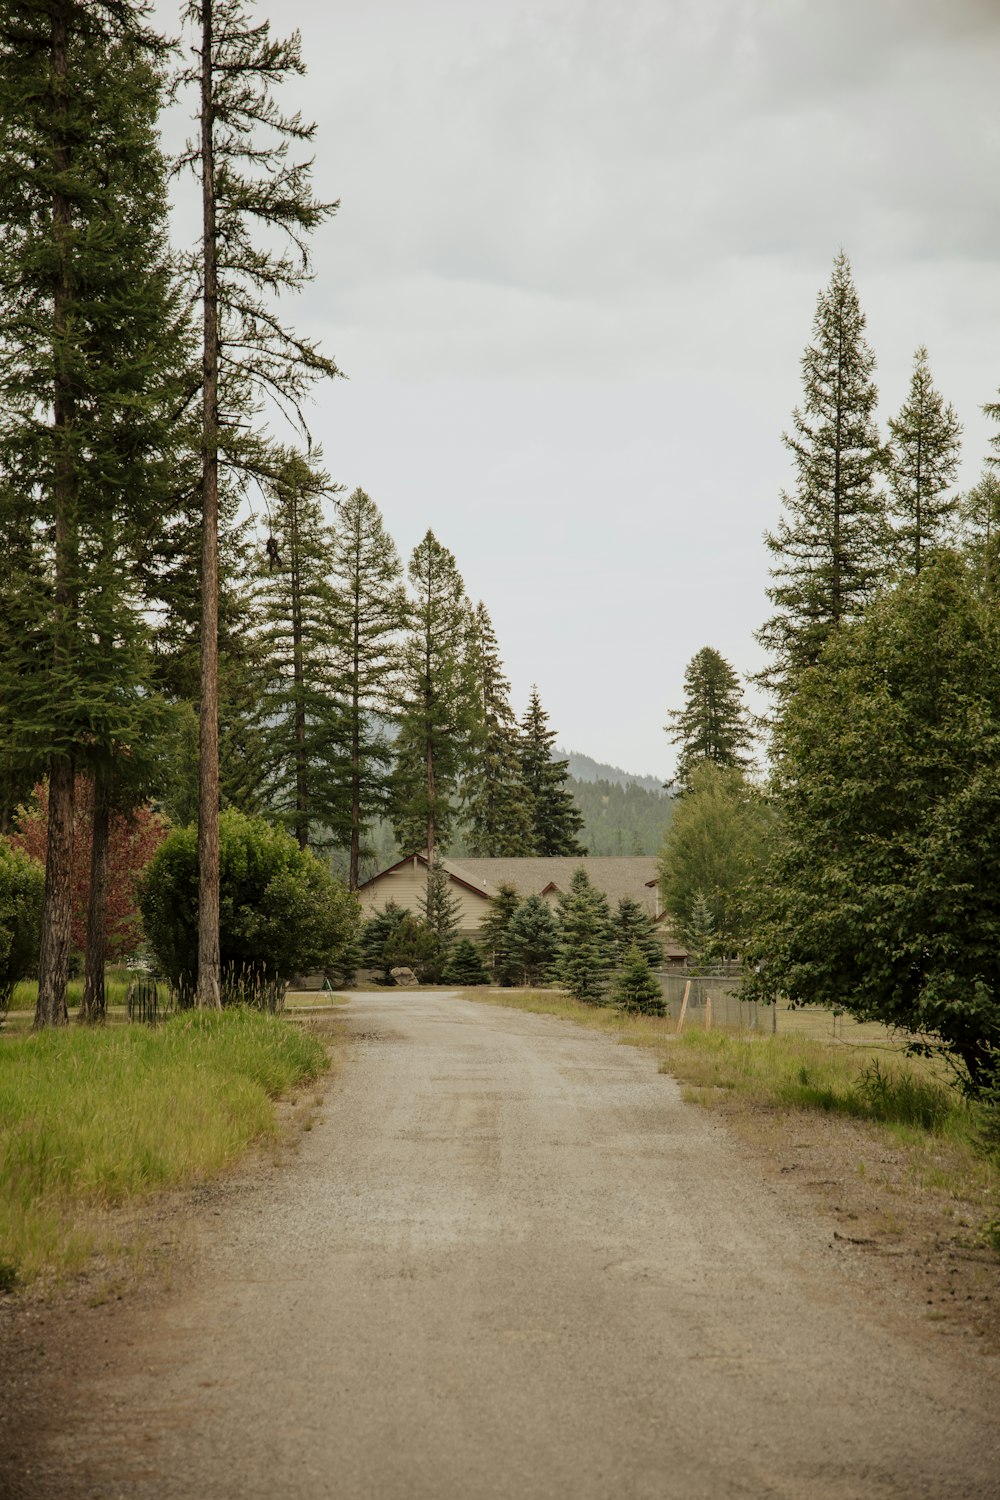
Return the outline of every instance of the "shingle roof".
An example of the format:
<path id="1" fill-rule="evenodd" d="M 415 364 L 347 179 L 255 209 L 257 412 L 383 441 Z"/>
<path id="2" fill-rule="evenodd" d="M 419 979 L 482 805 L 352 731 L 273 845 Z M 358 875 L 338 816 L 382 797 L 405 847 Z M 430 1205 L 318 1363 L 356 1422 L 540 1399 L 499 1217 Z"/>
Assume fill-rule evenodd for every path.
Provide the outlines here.
<path id="1" fill-rule="evenodd" d="M 651 856 L 565 856 L 560 857 L 484 858 L 464 857 L 457 862 L 447 858 L 442 863 L 456 876 L 492 895 L 500 884 L 507 883 L 514 886 L 521 895 L 537 894 L 552 884 L 561 892 L 568 891 L 573 872 L 583 865 L 593 885 L 614 904 L 627 894 L 645 905 L 648 899 L 645 887 L 657 879 L 657 859 Z"/>

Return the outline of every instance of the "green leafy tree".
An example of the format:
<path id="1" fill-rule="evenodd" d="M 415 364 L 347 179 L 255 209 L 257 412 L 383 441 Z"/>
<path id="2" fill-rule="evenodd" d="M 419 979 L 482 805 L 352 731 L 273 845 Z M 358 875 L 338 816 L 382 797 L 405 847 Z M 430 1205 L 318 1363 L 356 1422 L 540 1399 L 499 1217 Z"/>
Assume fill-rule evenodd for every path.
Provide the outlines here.
<path id="1" fill-rule="evenodd" d="M 667 730 L 672 743 L 680 746 L 675 780 L 683 787 L 688 786 L 693 768 L 705 759 L 717 765 L 744 768 L 749 764 L 753 737 L 747 721 L 738 677 L 730 664 L 718 651 L 706 645 L 689 662 L 684 675 L 685 703 L 684 709 L 671 714 Z"/>
<path id="2" fill-rule="evenodd" d="M 518 724 L 509 700 L 510 684 L 506 679 L 492 622 L 484 604 L 480 602 L 469 619 L 469 654 L 476 706 L 469 761 L 464 777 L 463 796 L 469 852 L 483 857 L 517 857 L 532 853 L 532 827 L 519 756 Z"/>
<path id="3" fill-rule="evenodd" d="M 357 898 L 331 876 L 325 865 L 308 850 L 302 850 L 287 832 L 264 821 L 228 809 L 220 817 L 222 991 L 235 997 L 284 982 L 295 973 L 335 968 L 354 944 L 360 921 Z M 198 954 L 198 853 L 195 827 L 172 830 L 152 859 L 140 883 L 139 901 L 146 936 L 159 964 L 177 992 L 189 1003 L 195 996 Z"/>
<path id="4" fill-rule="evenodd" d="M 465 644 L 467 598 L 454 556 L 429 530 L 413 553 L 408 568 L 413 594 L 410 612 L 410 629 L 403 647 L 401 667 L 402 702 L 393 781 L 393 824 L 399 846 L 404 850 L 425 848 L 432 870 L 438 845 L 446 848 L 454 819 L 459 782 L 466 760 L 474 710 Z"/>
<path id="5" fill-rule="evenodd" d="M 890 511 L 896 520 L 895 541 L 896 555 L 904 571 L 919 573 L 929 551 L 948 542 L 958 507 L 958 496 L 951 493 L 960 460 L 962 428 L 953 406 L 947 406 L 933 384 L 925 346 L 916 350 L 909 394 L 897 417 L 889 421 L 890 438 L 886 457 L 890 486 Z"/>
<path id="6" fill-rule="evenodd" d="M 938 552 L 829 646 L 814 672 L 807 674 L 776 725 L 776 794 L 780 811 L 773 863 L 760 889 L 754 936 L 746 957 L 760 969 L 753 983 L 760 993 L 840 1007 L 856 1016 L 938 1037 L 978 1091 L 996 1084 L 1000 1051 L 1000 765 L 1000 625 L 994 608 L 980 599 L 961 558 Z"/>
<path id="7" fill-rule="evenodd" d="M 833 630 L 860 616 L 884 576 L 888 530 L 877 480 L 883 458 L 875 417 L 877 398 L 874 355 L 864 336 L 865 323 L 845 253 L 836 257 L 831 281 L 819 297 L 811 341 L 802 358 L 804 400 L 793 416 L 793 432 L 783 440 L 794 458 L 795 490 L 782 496 L 786 514 L 765 541 L 772 555 L 772 585 L 767 593 L 776 611 L 756 637 L 773 658 L 761 679 L 779 691 L 800 668 L 814 664 Z"/>
<path id="8" fill-rule="evenodd" d="M 480 926 L 480 942 L 494 980 L 499 984 L 506 987 L 516 983 L 517 972 L 510 953 L 508 938 L 511 923 L 521 901 L 518 891 L 511 883 L 503 882 L 498 885 L 496 893 L 490 900 L 489 909 Z"/>
<path id="9" fill-rule="evenodd" d="M 547 978 L 556 961 L 559 949 L 559 926 L 552 910 L 539 895 L 531 895 L 517 906 L 507 929 L 505 943 L 510 967 L 518 982 L 525 985 L 537 985 Z"/>
<path id="10" fill-rule="evenodd" d="M 626 895 L 620 899 L 614 917 L 615 936 L 618 962 L 624 962 L 625 953 L 636 947 L 652 967 L 661 967 L 663 962 L 663 951 L 656 934 L 652 916 L 633 898 Z"/>
<path id="11" fill-rule="evenodd" d="M 465 986 L 479 986 L 489 983 L 489 974 L 484 964 L 482 954 L 470 939 L 462 938 L 453 947 L 443 977 L 447 983 Z"/>
<path id="12" fill-rule="evenodd" d="M 364 491 L 358 488 L 340 505 L 334 528 L 330 576 L 333 587 L 333 640 L 343 719 L 344 752 L 338 773 L 339 814 L 334 826 L 339 838 L 349 847 L 349 883 L 352 890 L 357 888 L 366 830 L 388 811 L 391 787 L 391 746 L 385 729 L 393 708 L 393 693 L 400 666 L 400 634 L 407 621 L 407 606 L 398 553 L 376 505 Z"/>
<path id="13" fill-rule="evenodd" d="M 44 867 L 0 838 L 0 1022 L 6 1014 L 14 987 L 19 981 L 34 972 L 37 963 L 44 896 Z"/>
<path id="14" fill-rule="evenodd" d="M 548 717 L 541 704 L 537 688 L 533 685 L 527 710 L 521 722 L 520 758 L 522 779 L 527 794 L 532 823 L 532 853 L 541 856 L 569 856 L 585 853 L 578 837 L 584 821 L 567 788 L 568 760 L 553 760 L 552 751 L 557 732 L 549 728 Z"/>
<path id="15" fill-rule="evenodd" d="M 268 670 L 268 688 L 262 708 L 269 727 L 273 805 L 293 829 L 301 849 L 315 841 L 315 830 L 336 820 L 335 771 L 343 729 L 330 643 L 335 628 L 333 588 L 331 582 L 332 536 L 322 503 L 335 492 L 328 475 L 293 449 L 284 451 L 272 492 L 270 556 L 261 583 L 264 645 Z"/>
<path id="16" fill-rule="evenodd" d="M 724 957 L 739 954 L 748 934 L 746 899 L 764 861 L 770 817 L 765 800 L 736 767 L 720 767 L 707 760 L 693 771 L 690 790 L 678 802 L 660 855 L 660 889 L 664 904 L 682 933 L 689 930 L 699 892 L 708 903 L 720 952 Z"/>
<path id="17" fill-rule="evenodd" d="M 199 133 L 181 159 L 195 171 L 202 190 L 201 242 L 189 262 L 203 314 L 201 449 L 201 561 L 199 814 L 201 910 L 198 1004 L 220 1006 L 218 637 L 220 457 L 246 475 L 267 465 L 257 442 L 241 440 L 241 427 L 259 415 L 264 399 L 305 429 L 301 406 L 315 379 L 338 374 L 335 364 L 311 341 L 288 331 L 276 316 L 270 301 L 277 294 L 300 290 L 311 276 L 307 236 L 334 212 L 337 204 L 319 202 L 310 188 L 310 161 L 289 159 L 289 151 L 307 148 L 316 130 L 297 114 L 283 114 L 273 96 L 276 83 L 304 73 L 299 34 L 282 41 L 271 36 L 269 22 L 254 23 L 246 0 L 189 0 L 183 15 L 195 36 L 193 64 L 181 72 L 177 83 L 197 88 Z"/>
<path id="18" fill-rule="evenodd" d="M 614 928 L 606 897 L 593 886 L 585 869 L 582 865 L 573 874 L 568 892 L 560 897 L 558 950 L 553 968 L 554 976 L 574 998 L 594 1004 L 605 1004 L 609 979 L 615 964 Z"/>
<path id="19" fill-rule="evenodd" d="M 172 459 L 171 415 L 177 396 L 176 346 L 183 345 L 182 320 L 165 239 L 164 165 L 156 139 L 162 45 L 143 25 L 140 8 L 111 0 L 55 0 L 52 5 L 6 0 L 0 7 L 0 395 L 0 543 L 7 575 L 0 594 L 4 617 L 0 651 L 0 762 L 6 774 L 49 779 L 50 809 L 36 1026 L 65 1022 L 71 912 L 73 797 L 77 770 L 103 771 L 133 744 L 146 681 L 143 619 L 132 576 L 136 539 L 160 508 Z"/>
<path id="20" fill-rule="evenodd" d="M 638 947 L 634 946 L 626 950 L 621 968 L 616 976 L 612 987 L 611 996 L 614 1005 L 625 1012 L 659 1016 L 665 1013 L 661 987 L 651 969 L 648 959 Z"/>

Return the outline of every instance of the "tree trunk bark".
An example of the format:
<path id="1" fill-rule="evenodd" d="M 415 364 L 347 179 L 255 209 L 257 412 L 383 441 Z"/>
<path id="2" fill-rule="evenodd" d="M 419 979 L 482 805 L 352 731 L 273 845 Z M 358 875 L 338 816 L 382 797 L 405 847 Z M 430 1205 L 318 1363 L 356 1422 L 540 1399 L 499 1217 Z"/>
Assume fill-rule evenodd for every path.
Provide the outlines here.
<path id="1" fill-rule="evenodd" d="M 74 403 L 67 348 L 71 293 L 69 253 L 72 208 L 65 192 L 57 182 L 52 199 L 52 231 L 59 259 L 53 290 L 53 508 L 54 516 L 53 667 L 56 675 L 67 669 L 71 646 L 76 537 L 73 457 L 70 448 Z M 67 1022 L 66 992 L 71 938 L 73 827 L 75 766 L 68 746 L 49 756 L 49 811 L 44 899 L 35 1028 Z M 56 6 L 51 15 L 50 60 L 54 77 L 62 82 L 55 103 L 54 162 L 57 174 L 69 173 L 71 161 L 67 121 L 68 25 L 65 7 Z"/>
<path id="2" fill-rule="evenodd" d="M 74 766 L 70 756 L 51 756 L 49 764 L 49 789 L 45 884 L 37 1002 L 34 1023 L 36 1029 L 51 1025 L 64 1025 L 68 1019 L 66 999 L 71 941 L 72 904 L 72 868 L 74 829 Z"/>
<path id="3" fill-rule="evenodd" d="M 213 0 L 202 0 L 201 146 L 202 152 L 203 284 L 202 534 L 198 857 L 199 861 L 199 925 L 197 1002 L 200 1007 L 221 1009 L 219 908 L 218 583 L 218 311 L 213 92 Z"/>
<path id="4" fill-rule="evenodd" d="M 92 840 L 87 922 L 84 994 L 79 1017 L 80 1022 L 99 1023 L 106 1019 L 105 968 L 105 933 L 107 909 L 107 873 L 110 818 L 110 769 L 102 763 L 95 771 L 93 786 L 92 819 Z"/>

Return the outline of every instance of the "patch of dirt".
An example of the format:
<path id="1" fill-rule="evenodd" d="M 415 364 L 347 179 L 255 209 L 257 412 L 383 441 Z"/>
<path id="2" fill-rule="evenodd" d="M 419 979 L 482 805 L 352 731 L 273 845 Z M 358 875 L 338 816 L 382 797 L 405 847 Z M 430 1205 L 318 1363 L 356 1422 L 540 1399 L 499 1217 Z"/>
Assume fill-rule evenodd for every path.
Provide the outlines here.
<path id="1" fill-rule="evenodd" d="M 985 1213 L 943 1191 L 921 1186 L 914 1156 L 868 1123 L 819 1113 L 762 1111 L 722 1091 L 712 1106 L 741 1141 L 769 1183 L 803 1214 L 821 1209 L 841 1224 L 833 1233 L 832 1247 L 841 1251 L 851 1275 L 879 1283 L 897 1301 L 922 1310 L 925 1323 L 953 1333 L 971 1335 L 984 1352 L 1000 1352 L 1000 1258 L 982 1239 Z"/>

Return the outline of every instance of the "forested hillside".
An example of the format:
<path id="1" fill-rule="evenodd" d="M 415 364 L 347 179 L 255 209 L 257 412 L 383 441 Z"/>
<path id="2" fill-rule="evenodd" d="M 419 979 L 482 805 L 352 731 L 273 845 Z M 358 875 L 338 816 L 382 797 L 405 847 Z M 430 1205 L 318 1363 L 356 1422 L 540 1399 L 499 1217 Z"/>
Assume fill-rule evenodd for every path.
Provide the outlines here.
<path id="1" fill-rule="evenodd" d="M 673 808 L 673 799 L 661 790 L 652 790 L 646 783 L 650 778 L 623 783 L 603 777 L 583 780 L 572 774 L 565 783 L 584 819 L 584 826 L 579 838 L 590 855 L 615 855 L 658 854 Z"/>

